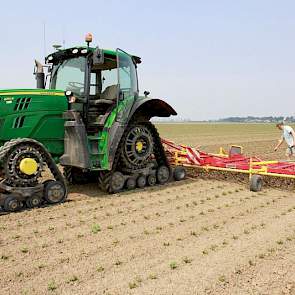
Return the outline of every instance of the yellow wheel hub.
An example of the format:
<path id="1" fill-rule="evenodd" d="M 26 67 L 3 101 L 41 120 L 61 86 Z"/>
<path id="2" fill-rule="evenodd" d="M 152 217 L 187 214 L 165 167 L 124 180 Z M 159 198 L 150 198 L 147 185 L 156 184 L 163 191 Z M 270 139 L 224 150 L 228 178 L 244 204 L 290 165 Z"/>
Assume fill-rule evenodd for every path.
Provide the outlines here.
<path id="1" fill-rule="evenodd" d="M 141 141 L 137 141 L 139 142 L 136 142 L 136 149 L 139 153 L 140 152 L 143 150 L 143 143 Z"/>
<path id="2" fill-rule="evenodd" d="M 25 158 L 21 160 L 20 165 L 19 167 L 21 172 L 27 175 L 32 175 L 36 173 L 38 168 L 38 164 L 37 163 L 34 159 L 30 158 Z"/>

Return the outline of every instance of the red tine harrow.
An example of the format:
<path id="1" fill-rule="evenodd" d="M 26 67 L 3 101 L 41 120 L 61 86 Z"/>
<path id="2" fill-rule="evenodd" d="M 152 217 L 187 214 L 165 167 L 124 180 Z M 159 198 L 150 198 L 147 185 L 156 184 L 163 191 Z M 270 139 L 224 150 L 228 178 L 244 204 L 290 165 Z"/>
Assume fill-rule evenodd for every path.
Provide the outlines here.
<path id="1" fill-rule="evenodd" d="M 229 151 L 227 154 L 221 147 L 218 154 L 205 153 L 197 148 L 193 148 L 185 145 L 180 145 L 166 139 L 162 139 L 162 142 L 165 148 L 166 153 L 171 165 L 187 167 L 199 169 L 207 171 L 223 171 L 228 172 L 248 174 L 250 182 L 250 191 L 260 191 L 262 188 L 262 176 L 266 176 L 278 178 L 295 179 L 295 162 L 289 161 L 264 161 L 257 157 L 248 157 L 243 154 L 243 148 L 239 146 L 231 146 Z"/>

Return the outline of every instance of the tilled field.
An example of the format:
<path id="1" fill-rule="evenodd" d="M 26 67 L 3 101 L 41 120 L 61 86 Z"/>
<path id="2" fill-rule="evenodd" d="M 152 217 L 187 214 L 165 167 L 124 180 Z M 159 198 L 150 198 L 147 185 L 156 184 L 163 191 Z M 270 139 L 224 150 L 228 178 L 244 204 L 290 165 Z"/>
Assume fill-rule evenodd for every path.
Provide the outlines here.
<path id="1" fill-rule="evenodd" d="M 68 201 L 61 205 L 30 210 L 0 216 L 0 274 L 1 294 L 182 294 L 295 294 L 295 251 L 295 194 L 291 191 L 278 190 L 266 188 L 260 193 L 250 193 L 246 184 L 197 178 L 167 185 L 108 196 L 99 192 L 96 185 L 80 186 L 73 186 Z M 206 147 L 209 151 L 216 142 Z"/>

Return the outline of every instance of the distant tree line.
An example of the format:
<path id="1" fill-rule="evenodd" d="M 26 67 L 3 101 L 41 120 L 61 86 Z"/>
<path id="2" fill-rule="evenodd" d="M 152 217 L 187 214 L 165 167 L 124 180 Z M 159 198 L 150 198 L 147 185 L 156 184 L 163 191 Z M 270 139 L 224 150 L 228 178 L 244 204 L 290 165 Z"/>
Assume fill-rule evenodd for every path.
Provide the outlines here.
<path id="1" fill-rule="evenodd" d="M 275 116 L 256 117 L 254 116 L 248 116 L 246 117 L 231 117 L 223 118 L 216 121 L 221 122 L 242 122 L 246 123 L 253 122 L 272 123 L 283 121 L 290 122 L 295 122 L 295 116 L 286 117 L 280 116 L 275 117 Z"/>
<path id="2" fill-rule="evenodd" d="M 210 123 L 210 122 L 214 123 L 218 122 L 223 123 L 228 123 L 226 122 L 233 123 L 275 123 L 279 122 L 284 121 L 291 123 L 295 123 L 295 116 L 284 117 L 282 116 L 268 116 L 258 117 L 254 116 L 240 117 L 236 116 L 234 117 L 228 117 L 215 120 L 192 120 L 188 118 L 182 118 L 178 117 L 174 118 L 153 118 L 152 122 L 161 123 L 199 123 L 206 122 Z"/>

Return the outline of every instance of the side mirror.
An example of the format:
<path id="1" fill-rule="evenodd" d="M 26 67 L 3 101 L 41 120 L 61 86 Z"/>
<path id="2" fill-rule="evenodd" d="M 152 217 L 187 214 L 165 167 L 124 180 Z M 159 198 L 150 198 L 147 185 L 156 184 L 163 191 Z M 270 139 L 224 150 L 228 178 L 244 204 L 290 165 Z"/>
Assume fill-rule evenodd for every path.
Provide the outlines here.
<path id="1" fill-rule="evenodd" d="M 148 91 L 144 91 L 145 98 L 146 97 L 151 93 Z"/>
<path id="2" fill-rule="evenodd" d="M 97 47 L 93 53 L 93 65 L 100 65 L 104 63 L 104 57 L 103 50 L 102 50 L 98 48 Z"/>

